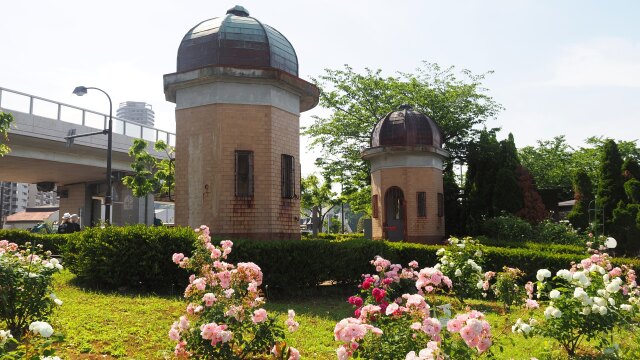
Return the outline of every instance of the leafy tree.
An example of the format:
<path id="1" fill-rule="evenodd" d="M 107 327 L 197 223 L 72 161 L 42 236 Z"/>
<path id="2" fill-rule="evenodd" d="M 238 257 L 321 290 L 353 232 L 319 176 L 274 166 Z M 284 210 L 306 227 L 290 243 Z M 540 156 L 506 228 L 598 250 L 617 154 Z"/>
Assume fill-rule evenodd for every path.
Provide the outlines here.
<path id="1" fill-rule="evenodd" d="M 478 131 L 474 128 L 495 116 L 503 108 L 487 95 L 482 83 L 489 73 L 475 75 L 465 69 L 457 76 L 454 67 L 442 68 L 437 64 L 425 62 L 414 74 L 400 73 L 395 76 L 382 76 L 382 70 L 365 69 L 364 73 L 357 73 L 347 65 L 342 69 L 328 69 L 313 82 L 322 89 L 319 105 L 332 111 L 328 116 L 314 116 L 314 124 L 304 129 L 303 134 L 311 137 L 313 146 L 320 147 L 323 154 L 321 166 L 324 176 L 341 183 L 348 202 L 356 209 L 370 207 L 370 193 L 365 193 L 363 189 L 369 182 L 369 165 L 360 159 L 360 150 L 370 145 L 371 131 L 378 120 L 404 103 L 412 104 L 415 109 L 433 118 L 441 128 L 444 146 L 452 155 L 451 161 L 464 162 L 468 143 L 477 136 Z"/>
<path id="2" fill-rule="evenodd" d="M 11 125 L 14 121 L 13 114 L 9 113 L 0 112 L 0 158 L 10 152 L 8 145 L 4 144 L 3 141 L 8 141 L 8 131 Z"/>
<path id="3" fill-rule="evenodd" d="M 564 135 L 557 136 L 550 140 L 537 140 L 537 147 L 529 146 L 522 148 L 517 152 L 522 165 L 528 169 L 534 177 L 536 184 L 538 188 L 547 189 L 561 188 L 567 190 L 571 189 L 571 178 L 566 175 L 571 174 L 574 165 L 571 160 L 572 158 L 573 150 L 566 142 Z"/>
<path id="4" fill-rule="evenodd" d="M 584 170 L 578 170 L 573 178 L 573 184 L 575 204 L 572 210 L 567 216 L 567 218 L 575 228 L 583 229 L 587 229 L 589 225 L 589 204 L 593 199 L 593 194 L 592 183 L 588 176 L 587 172 Z"/>
<path id="5" fill-rule="evenodd" d="M 604 144 L 601 156 L 599 176 L 599 181 L 597 193 L 597 199 L 598 207 L 604 211 L 605 223 L 609 223 L 612 219 L 614 209 L 616 209 L 618 202 L 623 201 L 625 197 L 621 171 L 623 162 L 616 142 L 612 140 L 607 140 Z"/>
<path id="6" fill-rule="evenodd" d="M 173 202 L 172 192 L 175 185 L 175 180 L 174 155 L 175 149 L 162 141 L 159 141 L 154 144 L 154 150 L 158 152 L 164 152 L 166 157 L 160 159 L 150 154 L 147 150 L 148 143 L 144 140 L 140 139 L 135 139 L 133 144 L 129 150 L 129 156 L 133 158 L 131 167 L 135 174 L 126 176 L 122 180 L 123 184 L 133 191 L 134 196 L 138 197 L 142 197 L 153 193 L 167 198 Z"/>
<path id="7" fill-rule="evenodd" d="M 331 182 L 325 180 L 322 184 L 320 180 L 316 175 L 313 174 L 301 179 L 301 209 L 307 216 L 310 211 L 312 216 L 313 236 L 316 237 L 319 230 L 319 225 L 324 223 L 326 214 L 338 204 L 339 204 L 339 200 L 336 199 L 336 195 L 331 189 Z"/>

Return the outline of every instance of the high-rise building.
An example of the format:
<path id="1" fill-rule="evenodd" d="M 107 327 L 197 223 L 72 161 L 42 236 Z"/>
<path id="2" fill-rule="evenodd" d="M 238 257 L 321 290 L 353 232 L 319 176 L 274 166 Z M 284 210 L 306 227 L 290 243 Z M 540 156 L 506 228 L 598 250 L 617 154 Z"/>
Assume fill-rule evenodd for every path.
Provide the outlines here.
<path id="1" fill-rule="evenodd" d="M 9 182 L 0 182 L 0 219 L 3 219 L 7 216 L 26 209 L 28 201 L 28 184 Z"/>
<path id="2" fill-rule="evenodd" d="M 155 114 L 153 110 L 151 105 L 144 102 L 127 101 L 120 104 L 117 110 L 117 117 L 133 122 L 143 125 L 153 127 L 154 123 Z"/>
<path id="3" fill-rule="evenodd" d="M 59 202 L 55 191 L 50 191 L 46 192 L 42 191 L 38 191 L 37 184 L 28 184 L 28 196 L 27 207 L 31 208 L 35 207 L 50 206 L 58 206 Z"/>

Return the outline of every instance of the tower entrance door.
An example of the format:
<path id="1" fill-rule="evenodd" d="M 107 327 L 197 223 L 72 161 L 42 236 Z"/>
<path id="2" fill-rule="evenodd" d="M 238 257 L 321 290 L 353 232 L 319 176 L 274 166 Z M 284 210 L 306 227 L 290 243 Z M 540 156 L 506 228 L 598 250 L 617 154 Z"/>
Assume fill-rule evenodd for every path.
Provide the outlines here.
<path id="1" fill-rule="evenodd" d="M 406 204 L 402 190 L 395 186 L 388 189 L 385 195 L 385 200 L 384 204 L 385 214 L 384 231 L 388 240 L 393 241 L 405 240 L 406 207 Z"/>

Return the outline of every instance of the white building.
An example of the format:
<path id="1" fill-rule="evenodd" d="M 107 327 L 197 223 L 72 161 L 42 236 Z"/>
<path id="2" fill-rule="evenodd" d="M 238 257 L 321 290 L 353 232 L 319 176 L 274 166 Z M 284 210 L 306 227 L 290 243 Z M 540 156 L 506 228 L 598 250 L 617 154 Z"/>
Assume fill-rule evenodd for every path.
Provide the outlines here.
<path id="1" fill-rule="evenodd" d="M 117 117 L 146 126 L 153 127 L 154 125 L 155 114 L 152 109 L 152 105 L 142 102 L 129 101 L 120 103 L 119 108 L 117 110 Z"/>

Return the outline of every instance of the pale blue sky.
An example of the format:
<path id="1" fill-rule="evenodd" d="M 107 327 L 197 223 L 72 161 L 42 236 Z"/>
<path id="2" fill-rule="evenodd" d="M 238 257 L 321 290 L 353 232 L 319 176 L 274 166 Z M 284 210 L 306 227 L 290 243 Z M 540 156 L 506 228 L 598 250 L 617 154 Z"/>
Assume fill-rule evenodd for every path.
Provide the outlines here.
<path id="1" fill-rule="evenodd" d="M 257 19 L 278 29 L 291 41 L 298 54 L 301 77 L 305 79 L 319 75 L 324 68 L 336 68 L 348 63 L 358 71 L 366 67 L 383 69 L 387 73 L 413 70 L 423 60 L 469 69 L 476 73 L 495 70 L 486 83 L 490 95 L 507 109 L 487 126 L 501 126 L 504 134 L 513 131 L 518 147 L 534 144 L 536 140 L 564 134 L 571 144 L 578 146 L 591 134 L 633 141 L 640 136 L 640 1 L 529 1 L 525 0 L 485 1 L 269 1 L 247 0 L 240 3 Z M 217 1 L 60 1 L 6 1 L 1 7 L 0 36 L 0 86 L 103 112 L 108 110 L 104 97 L 97 93 L 80 98 L 70 95 L 76 85 L 97 86 L 107 91 L 115 103 L 130 100 L 151 102 L 156 112 L 158 128 L 174 129 L 173 104 L 163 100 L 162 74 L 174 72 L 177 48 L 184 34 L 202 20 L 224 15 L 237 2 Z M 311 164 L 318 154 L 308 152 L 303 140 L 302 159 L 303 174 L 314 170 Z M 309 124 L 311 114 L 323 113 L 321 108 L 302 114 L 302 124 Z"/>

